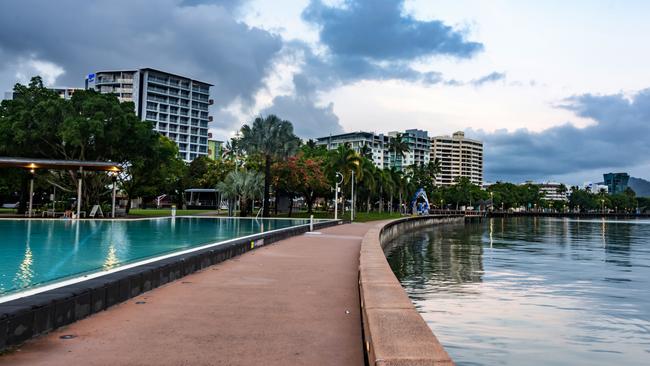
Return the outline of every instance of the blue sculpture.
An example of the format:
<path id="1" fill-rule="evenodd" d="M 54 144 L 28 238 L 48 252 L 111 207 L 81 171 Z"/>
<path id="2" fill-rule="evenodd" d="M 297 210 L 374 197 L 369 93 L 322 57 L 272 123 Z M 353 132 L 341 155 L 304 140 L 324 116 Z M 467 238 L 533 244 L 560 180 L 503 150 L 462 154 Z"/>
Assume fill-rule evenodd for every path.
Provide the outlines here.
<path id="1" fill-rule="evenodd" d="M 428 214 L 430 207 L 428 198 L 423 188 L 419 188 L 416 192 L 414 197 L 411 203 L 412 213 L 420 215 Z M 424 202 L 417 202 L 420 198 L 424 200 Z"/>

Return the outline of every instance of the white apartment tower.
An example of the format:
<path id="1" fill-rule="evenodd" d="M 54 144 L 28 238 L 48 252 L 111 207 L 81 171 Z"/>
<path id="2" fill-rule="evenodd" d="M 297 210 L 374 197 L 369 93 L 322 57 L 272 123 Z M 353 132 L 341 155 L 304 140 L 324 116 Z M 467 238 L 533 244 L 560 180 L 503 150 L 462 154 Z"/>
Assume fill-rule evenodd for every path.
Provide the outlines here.
<path id="1" fill-rule="evenodd" d="M 469 139 L 465 137 L 463 132 L 457 132 L 450 136 L 440 136 L 431 138 L 431 144 L 430 157 L 431 161 L 438 159 L 441 166 L 441 171 L 436 180 L 436 184 L 446 186 L 455 184 L 456 179 L 460 177 L 468 177 L 472 183 L 481 186 L 483 183 L 483 144 L 481 141 Z"/>
<path id="2" fill-rule="evenodd" d="M 95 90 L 101 93 L 115 94 L 121 102 L 134 102 L 137 116 L 152 123 L 156 131 L 176 142 L 179 148 L 179 154 L 182 159 L 190 161 L 200 156 L 208 156 L 208 124 L 212 119 L 208 112 L 209 106 L 214 103 L 209 97 L 209 90 L 212 84 L 173 74 L 149 68 L 142 69 L 107 71 L 100 71 L 88 75 L 86 79 L 86 88 Z"/>
<path id="3" fill-rule="evenodd" d="M 430 159 L 430 139 L 426 131 L 415 129 L 407 129 L 402 134 L 402 141 L 406 142 L 409 147 L 409 151 L 405 153 L 404 159 L 398 156 L 392 158 L 395 159 L 392 165 L 402 170 L 412 165 L 425 165 L 429 163 Z M 391 139 L 396 137 L 399 132 L 394 131 L 387 134 L 391 137 Z"/>
<path id="4" fill-rule="evenodd" d="M 362 149 L 365 145 L 369 149 L 370 157 L 376 167 L 383 169 L 390 167 L 390 155 L 388 149 L 390 138 L 382 134 L 377 134 L 369 132 L 363 132 L 354 132 L 317 138 L 316 144 L 320 146 L 324 146 L 329 150 L 333 150 L 338 148 L 338 146 L 347 144 L 358 153 L 362 153 Z"/>

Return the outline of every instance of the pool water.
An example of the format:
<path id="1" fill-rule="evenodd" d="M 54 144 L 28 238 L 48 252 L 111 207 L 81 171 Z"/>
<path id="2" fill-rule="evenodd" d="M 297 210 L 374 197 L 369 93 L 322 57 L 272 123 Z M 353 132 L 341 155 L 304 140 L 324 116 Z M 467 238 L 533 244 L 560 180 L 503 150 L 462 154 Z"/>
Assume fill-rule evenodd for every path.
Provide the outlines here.
<path id="1" fill-rule="evenodd" d="M 299 225 L 308 224 L 308 220 L 292 219 L 201 218 L 178 217 L 174 218 L 159 218 L 139 220 L 0 220 L 0 296 L 86 274 L 114 268 L 126 264 L 194 247 L 268 231 Z"/>
<path id="2" fill-rule="evenodd" d="M 514 218 L 510 219 L 491 219 L 482 224 L 452 225 L 414 231 L 397 238 L 401 245 L 388 254 L 391 267 L 423 317 L 458 365 L 650 365 L 650 220 L 583 220 L 540 218 Z"/>

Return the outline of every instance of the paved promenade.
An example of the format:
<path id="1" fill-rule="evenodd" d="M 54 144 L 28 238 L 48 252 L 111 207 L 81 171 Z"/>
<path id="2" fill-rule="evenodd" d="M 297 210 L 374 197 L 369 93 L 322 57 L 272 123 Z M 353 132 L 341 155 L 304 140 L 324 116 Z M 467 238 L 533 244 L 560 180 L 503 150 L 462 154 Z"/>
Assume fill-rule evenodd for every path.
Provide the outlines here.
<path id="1" fill-rule="evenodd" d="M 141 295 L 125 303 L 29 342 L 18 349 L 0 357 L 0 365 L 320 365 L 363 365 L 363 356 L 357 275 L 360 245 L 363 235 L 376 223 L 342 225 L 322 230 L 320 235 L 302 235 L 250 252 Z M 64 335 L 74 335 L 73 339 L 60 339 Z"/>

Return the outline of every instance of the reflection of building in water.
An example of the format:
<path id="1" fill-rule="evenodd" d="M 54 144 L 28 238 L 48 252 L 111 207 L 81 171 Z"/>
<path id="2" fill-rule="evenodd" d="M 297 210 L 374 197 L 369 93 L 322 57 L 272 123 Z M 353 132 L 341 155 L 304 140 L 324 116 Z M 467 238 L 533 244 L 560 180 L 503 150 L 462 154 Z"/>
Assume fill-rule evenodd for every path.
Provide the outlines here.
<path id="1" fill-rule="evenodd" d="M 602 229 L 604 234 L 605 254 L 605 262 L 627 267 L 631 266 L 630 260 L 631 238 L 636 237 L 632 230 L 638 230 L 640 225 L 637 225 L 625 223 L 619 223 L 603 222 Z"/>
<path id="2" fill-rule="evenodd" d="M 481 282 L 483 271 L 482 257 L 483 253 L 482 240 L 483 226 L 477 225 L 447 225 L 443 228 L 435 228 L 413 232 L 403 235 L 396 239 L 400 241 L 388 256 L 392 268 L 396 275 L 401 281 L 416 285 L 433 285 L 442 287 L 466 283 Z"/>

